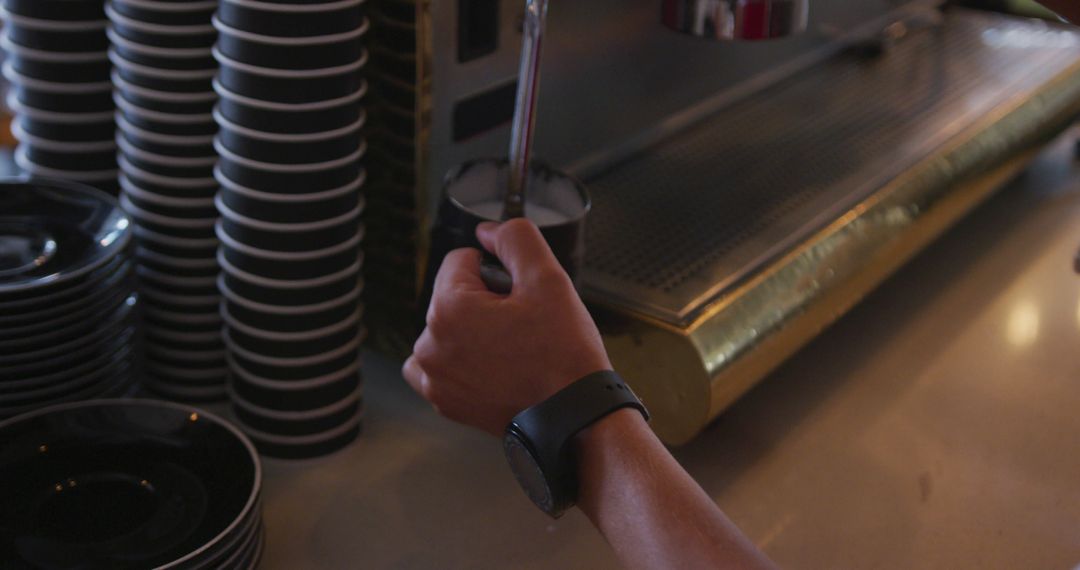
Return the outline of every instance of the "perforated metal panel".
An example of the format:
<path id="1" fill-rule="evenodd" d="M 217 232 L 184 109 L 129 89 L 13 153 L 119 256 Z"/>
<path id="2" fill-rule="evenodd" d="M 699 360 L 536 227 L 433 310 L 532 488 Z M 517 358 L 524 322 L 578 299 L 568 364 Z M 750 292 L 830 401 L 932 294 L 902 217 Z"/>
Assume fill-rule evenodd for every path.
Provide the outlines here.
<path id="1" fill-rule="evenodd" d="M 967 10 L 948 13 L 945 26 L 917 32 L 880 58 L 868 60 L 846 53 L 728 107 L 713 117 L 588 181 L 594 200 L 588 235 L 589 254 L 584 280 L 587 298 L 680 324 L 769 259 L 788 250 L 810 233 L 839 217 L 848 207 L 931 153 L 954 134 L 1055 75 L 1080 58 L 1080 48 L 1075 35 L 1051 24 L 1033 31 L 1031 23 Z"/>

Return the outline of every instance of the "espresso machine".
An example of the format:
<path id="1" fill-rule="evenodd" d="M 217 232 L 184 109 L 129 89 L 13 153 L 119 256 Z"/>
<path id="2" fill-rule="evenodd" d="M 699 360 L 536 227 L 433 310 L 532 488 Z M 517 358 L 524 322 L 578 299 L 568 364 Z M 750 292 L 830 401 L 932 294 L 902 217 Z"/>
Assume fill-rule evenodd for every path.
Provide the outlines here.
<path id="1" fill-rule="evenodd" d="M 656 432 L 669 444 L 685 443 L 747 390 L 851 307 L 913 255 L 1021 170 L 1041 145 L 1067 127 L 1080 110 L 1080 34 L 1055 23 L 945 6 L 936 0 L 594 0 L 550 3 L 534 157 L 576 176 L 587 185 L 594 201 L 587 228 L 588 253 L 578 288 L 598 321 L 614 365 L 651 409 Z M 419 329 L 418 299 L 427 263 L 427 240 L 444 175 L 456 165 L 475 158 L 505 156 L 516 88 L 523 2 L 516 0 L 371 0 L 371 181 L 367 195 L 365 266 L 368 328 L 378 349 L 406 355 Z"/>

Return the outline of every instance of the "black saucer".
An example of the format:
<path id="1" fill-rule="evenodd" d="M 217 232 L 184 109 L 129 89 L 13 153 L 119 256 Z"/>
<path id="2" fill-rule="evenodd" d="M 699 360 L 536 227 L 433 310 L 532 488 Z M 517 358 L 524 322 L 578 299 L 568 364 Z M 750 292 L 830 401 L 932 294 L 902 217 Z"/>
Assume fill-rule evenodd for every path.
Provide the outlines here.
<path id="1" fill-rule="evenodd" d="M 233 427 L 217 417 L 187 406 L 147 400 L 101 400 L 50 407 L 0 423 L 0 502 L 5 505 L 0 532 L 0 558 L 18 567 L 73 568 L 106 568 L 193 567 L 216 559 L 244 528 L 258 504 L 262 470 L 252 444 Z"/>
<path id="2" fill-rule="evenodd" d="M 133 233 L 128 220 L 114 199 L 102 192 L 80 184 L 31 178 L 0 181 L 0 255 L 0 300 L 24 299 L 27 292 L 44 293 L 46 288 L 51 288 L 95 270 L 120 253 L 129 242 Z"/>

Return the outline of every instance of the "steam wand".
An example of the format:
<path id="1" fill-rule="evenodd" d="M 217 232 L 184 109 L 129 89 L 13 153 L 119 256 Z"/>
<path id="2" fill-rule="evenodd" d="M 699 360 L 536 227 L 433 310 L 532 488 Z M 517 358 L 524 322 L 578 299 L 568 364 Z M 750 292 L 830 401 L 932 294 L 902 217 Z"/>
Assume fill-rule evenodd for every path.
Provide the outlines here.
<path id="1" fill-rule="evenodd" d="M 547 12 L 547 0 L 526 0 L 526 5 L 523 29 L 523 44 L 521 54 L 518 85 L 509 156 L 510 160 L 509 185 L 504 201 L 502 221 L 525 216 L 525 198 L 527 190 L 530 158 L 533 140 L 542 48 L 542 42 Z"/>

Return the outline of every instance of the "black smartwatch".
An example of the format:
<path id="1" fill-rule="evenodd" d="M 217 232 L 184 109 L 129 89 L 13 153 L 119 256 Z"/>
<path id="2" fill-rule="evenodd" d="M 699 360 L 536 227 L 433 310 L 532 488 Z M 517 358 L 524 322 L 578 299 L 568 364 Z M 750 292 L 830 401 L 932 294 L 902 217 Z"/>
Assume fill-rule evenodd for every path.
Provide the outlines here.
<path id="1" fill-rule="evenodd" d="M 610 370 L 590 374 L 561 390 L 546 400 L 519 413 L 508 425 L 504 439 L 504 451 L 515 477 L 531 500 L 542 510 L 554 518 L 558 518 L 576 502 L 578 489 L 576 460 L 569 442 L 576 434 L 597 421 L 622 408 L 631 407 L 639 410 L 647 422 L 649 418 L 647 410 L 619 375 Z"/>

